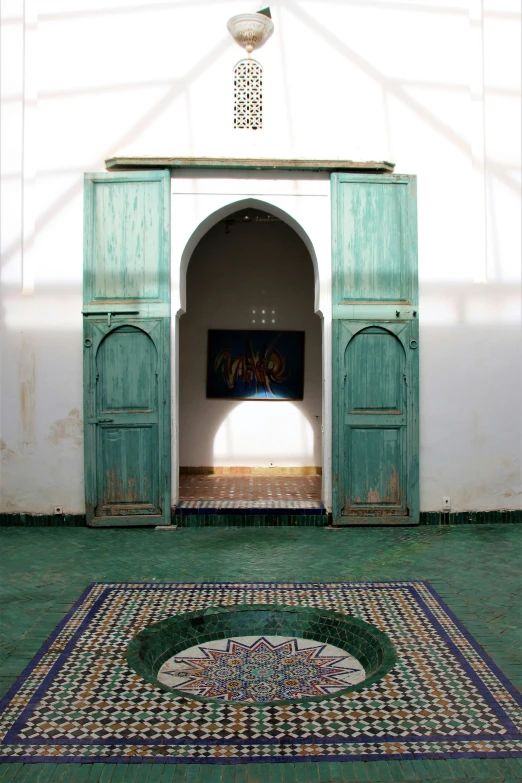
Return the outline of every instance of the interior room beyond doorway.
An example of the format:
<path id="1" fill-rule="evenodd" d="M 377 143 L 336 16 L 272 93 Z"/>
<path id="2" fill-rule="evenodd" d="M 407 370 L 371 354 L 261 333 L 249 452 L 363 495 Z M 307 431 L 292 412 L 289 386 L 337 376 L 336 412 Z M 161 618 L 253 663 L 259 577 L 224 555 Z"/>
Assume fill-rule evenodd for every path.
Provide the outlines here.
<path id="1" fill-rule="evenodd" d="M 307 247 L 291 226 L 268 211 L 249 208 L 228 215 L 207 231 L 193 252 L 187 271 L 187 307 L 179 325 L 180 502 L 184 504 L 213 503 L 238 505 L 259 504 L 282 507 L 321 506 L 322 440 L 322 370 L 321 321 L 314 311 L 314 267 Z"/>

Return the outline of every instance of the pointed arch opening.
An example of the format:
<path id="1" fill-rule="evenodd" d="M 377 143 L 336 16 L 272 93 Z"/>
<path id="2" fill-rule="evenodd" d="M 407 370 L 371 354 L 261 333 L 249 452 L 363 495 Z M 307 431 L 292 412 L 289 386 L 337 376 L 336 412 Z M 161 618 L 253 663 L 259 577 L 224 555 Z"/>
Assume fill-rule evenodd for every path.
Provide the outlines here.
<path id="1" fill-rule="evenodd" d="M 178 358 L 180 500 L 221 501 L 225 500 L 278 502 L 319 501 L 321 496 L 322 450 L 322 321 L 317 306 L 319 295 L 316 257 L 309 239 L 297 222 L 277 207 L 254 199 L 243 199 L 208 216 L 193 233 L 181 258 Z M 221 347 L 221 361 L 209 336 L 217 332 Z M 299 392 L 299 374 L 302 373 L 302 388 Z"/>

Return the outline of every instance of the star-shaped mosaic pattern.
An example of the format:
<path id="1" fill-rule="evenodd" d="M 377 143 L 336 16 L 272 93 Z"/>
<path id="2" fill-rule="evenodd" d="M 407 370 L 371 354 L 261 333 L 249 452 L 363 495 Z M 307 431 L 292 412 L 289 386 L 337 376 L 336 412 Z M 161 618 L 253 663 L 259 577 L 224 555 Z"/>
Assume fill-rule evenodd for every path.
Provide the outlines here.
<path id="1" fill-rule="evenodd" d="M 240 637 L 209 643 L 181 652 L 164 663 L 158 676 L 159 681 L 170 687 L 195 695 L 235 702 L 265 702 L 331 694 L 363 680 L 366 674 L 358 661 L 343 650 L 328 645 L 290 637 L 264 637 Z"/>

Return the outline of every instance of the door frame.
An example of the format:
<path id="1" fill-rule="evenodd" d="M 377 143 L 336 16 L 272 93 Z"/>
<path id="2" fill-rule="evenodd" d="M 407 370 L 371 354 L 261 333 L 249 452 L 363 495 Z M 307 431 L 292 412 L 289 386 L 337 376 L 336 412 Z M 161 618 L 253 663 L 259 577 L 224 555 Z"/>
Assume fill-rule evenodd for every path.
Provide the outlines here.
<path id="1" fill-rule="evenodd" d="M 336 189 L 329 181 L 339 174 L 344 180 L 403 182 L 415 190 L 415 176 L 392 174 L 394 165 L 386 162 L 322 161 L 264 161 L 227 159 L 117 158 L 107 161 L 109 172 L 86 174 L 86 181 L 91 185 L 100 180 L 139 180 L 164 179 L 165 189 L 164 210 L 167 233 L 172 228 L 173 245 L 168 255 L 171 261 L 170 286 L 172 293 L 172 303 L 147 304 L 139 308 L 142 315 L 160 315 L 166 319 L 172 314 L 173 362 L 169 358 L 171 387 L 166 406 L 168 428 L 172 428 L 169 483 L 173 486 L 173 500 L 177 499 L 178 436 L 177 407 L 178 317 L 184 313 L 184 277 L 192 249 L 191 244 L 205 222 L 213 223 L 217 210 L 227 211 L 235 203 L 248 200 L 270 203 L 289 214 L 307 231 L 317 251 L 318 275 L 316 282 L 316 311 L 323 319 L 323 494 L 327 507 L 331 507 L 331 491 L 336 479 L 332 466 L 332 444 L 336 437 L 332 417 L 334 375 L 332 357 L 336 344 L 332 328 L 339 316 L 336 305 L 332 309 L 332 259 L 336 252 Z M 318 225 L 300 207 L 308 202 L 327 207 L 330 230 L 326 233 L 324 215 Z M 368 322 L 380 321 L 381 317 L 370 304 L 365 305 L 374 312 L 362 315 L 361 304 L 355 307 L 347 306 L 343 310 L 353 310 L 348 319 L 368 318 Z M 303 193 L 300 180 L 323 179 L 328 176 L 328 193 L 319 191 L 313 181 L 311 193 Z M 85 301 L 84 313 L 100 311 L 104 304 Z M 416 248 L 416 226 L 410 236 L 411 246 Z M 292 194 L 284 190 L 283 183 L 293 183 Z M 89 220 L 90 206 L 86 205 L 86 238 Z M 413 225 L 416 221 L 415 202 L 411 201 Z M 124 303 L 114 304 L 112 311 L 126 308 Z M 173 394 L 172 420 L 170 414 L 170 394 Z M 171 194 L 176 204 L 170 212 Z M 318 198 L 295 198 L 300 194 Z M 377 307 L 384 314 L 385 306 L 381 305 Z M 116 175 L 117 168 L 127 169 Z M 160 166 L 168 171 L 157 171 Z"/>

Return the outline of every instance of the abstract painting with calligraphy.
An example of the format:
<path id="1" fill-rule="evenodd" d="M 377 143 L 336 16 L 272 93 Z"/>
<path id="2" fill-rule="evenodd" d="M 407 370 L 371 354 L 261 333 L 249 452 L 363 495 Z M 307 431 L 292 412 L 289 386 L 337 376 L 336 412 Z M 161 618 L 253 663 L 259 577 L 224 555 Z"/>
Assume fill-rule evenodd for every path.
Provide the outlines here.
<path id="1" fill-rule="evenodd" d="M 207 398 L 253 399 L 258 400 L 302 400 L 304 380 L 304 331 L 224 330 L 209 330 L 208 335 Z"/>

